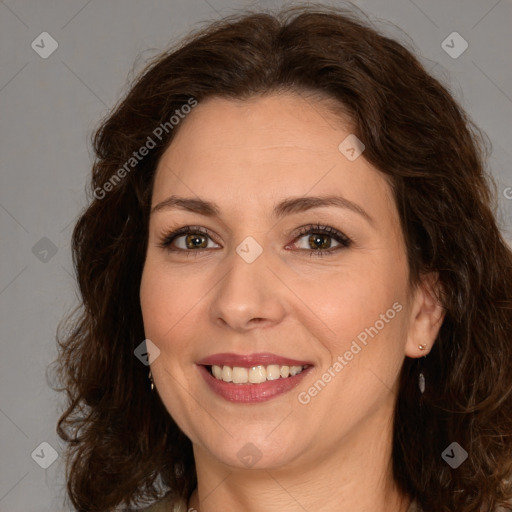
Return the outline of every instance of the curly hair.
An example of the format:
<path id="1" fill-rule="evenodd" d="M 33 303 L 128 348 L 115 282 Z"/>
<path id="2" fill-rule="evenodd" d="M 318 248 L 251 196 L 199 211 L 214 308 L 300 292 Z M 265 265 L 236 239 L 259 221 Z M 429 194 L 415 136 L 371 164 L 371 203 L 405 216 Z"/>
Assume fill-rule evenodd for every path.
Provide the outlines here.
<path id="1" fill-rule="evenodd" d="M 148 386 L 147 369 L 133 354 L 144 337 L 139 291 L 146 250 L 153 180 L 158 160 L 182 125 L 154 132 L 185 104 L 213 97 L 241 100 L 280 91 L 315 94 L 332 100 L 334 110 L 349 116 L 355 134 L 367 146 L 363 157 L 390 180 L 406 243 L 411 284 L 416 285 L 425 273 L 437 272 L 445 318 L 432 351 L 420 361 L 429 386 L 422 395 L 417 387 L 418 360 L 404 358 L 395 410 L 392 460 L 394 477 L 399 488 L 417 502 L 424 512 L 494 512 L 512 500 L 512 255 L 497 226 L 494 184 L 486 169 L 486 139 L 442 83 L 431 76 L 407 46 L 385 36 L 352 10 L 318 6 L 285 8 L 277 13 L 245 12 L 210 23 L 150 61 L 130 85 L 130 89 L 91 136 L 95 154 L 87 206 L 77 221 L 72 237 L 72 255 L 82 302 L 58 329 L 58 376 L 67 395 L 67 403 L 56 430 L 66 444 L 67 493 L 78 511 L 107 511 L 145 499 L 159 499 L 161 483 L 179 499 L 187 499 L 197 483 L 191 442 L 175 423 L 160 399 Z M 468 452 L 467 461 L 453 470 L 440 455 L 454 440 Z M 125 164 L 150 138 L 155 146 L 128 172 Z"/>

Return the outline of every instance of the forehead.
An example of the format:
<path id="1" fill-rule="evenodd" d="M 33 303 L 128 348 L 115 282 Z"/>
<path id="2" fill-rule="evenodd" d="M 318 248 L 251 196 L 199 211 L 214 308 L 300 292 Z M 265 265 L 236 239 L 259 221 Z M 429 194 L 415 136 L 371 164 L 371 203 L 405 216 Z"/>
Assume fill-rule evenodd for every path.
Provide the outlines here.
<path id="1" fill-rule="evenodd" d="M 241 157 L 241 152 L 246 155 L 245 160 L 257 161 L 278 158 L 280 154 L 291 160 L 300 160 L 307 154 L 314 154 L 327 161 L 338 155 L 337 144 L 333 145 L 343 133 L 350 134 L 349 121 L 333 114 L 324 104 L 296 93 L 281 93 L 254 97 L 247 100 L 236 100 L 214 97 L 201 102 L 184 120 L 168 150 L 184 163 L 192 158 L 208 156 Z M 194 152 L 189 152 L 193 142 Z"/>
<path id="2" fill-rule="evenodd" d="M 261 208 L 274 204 L 276 199 L 283 197 L 339 193 L 356 202 L 371 203 L 380 208 L 380 215 L 393 204 L 389 185 L 383 174 L 368 163 L 362 156 L 351 162 L 339 149 L 339 145 L 351 135 L 351 125 L 348 119 L 334 114 L 323 102 L 294 93 L 282 93 L 256 97 L 243 101 L 215 97 L 200 103 L 181 123 L 174 139 L 161 158 L 156 173 L 152 203 L 155 204 L 171 194 L 187 195 L 210 199 L 220 204 L 256 205 Z"/>

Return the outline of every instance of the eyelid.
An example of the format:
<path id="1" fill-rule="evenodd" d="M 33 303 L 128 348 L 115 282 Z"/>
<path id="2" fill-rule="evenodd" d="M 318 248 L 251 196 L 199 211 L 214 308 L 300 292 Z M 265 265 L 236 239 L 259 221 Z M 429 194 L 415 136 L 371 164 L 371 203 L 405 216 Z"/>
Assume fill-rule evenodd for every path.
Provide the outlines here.
<path id="1" fill-rule="evenodd" d="M 206 249 L 190 251 L 188 251 L 181 249 L 169 249 L 170 246 L 175 239 L 181 236 L 189 234 L 200 234 L 209 237 L 212 241 L 218 245 L 221 245 L 215 240 L 215 236 L 211 230 L 202 226 L 194 225 L 189 225 L 174 229 L 167 231 L 159 237 L 158 246 L 170 252 L 201 252 Z"/>
<path id="2" fill-rule="evenodd" d="M 318 233 L 325 234 L 333 238 L 337 237 L 341 239 L 346 242 L 352 242 L 349 237 L 339 230 L 331 226 L 324 224 L 318 224 L 308 224 L 300 227 L 295 230 L 294 229 L 295 235 L 294 241 L 295 240 L 307 234 L 314 233 Z"/>
<path id="3" fill-rule="evenodd" d="M 328 225 L 314 224 L 315 225 L 309 224 L 298 228 L 294 237 L 293 241 L 286 246 L 294 245 L 301 238 L 309 234 L 315 234 L 315 233 L 323 235 L 335 240 L 339 245 L 333 248 L 316 250 L 308 249 L 296 249 L 299 251 L 306 252 L 310 252 L 312 257 L 313 253 L 319 256 L 326 254 L 332 254 L 338 252 L 339 250 L 348 248 L 353 244 L 353 240 L 339 230 Z"/>
<path id="4" fill-rule="evenodd" d="M 307 252 L 311 255 L 321 256 L 325 254 L 332 254 L 337 252 L 342 249 L 346 249 L 352 245 L 353 241 L 342 232 L 328 225 L 322 225 L 318 224 L 307 224 L 295 229 L 289 236 L 293 236 L 293 240 L 285 246 L 287 248 L 295 244 L 297 240 L 309 234 L 319 234 L 324 235 L 335 240 L 339 245 L 333 248 L 316 250 L 312 249 L 296 249 L 296 251 L 303 252 Z M 160 236 L 160 240 L 157 245 L 161 248 L 173 253 L 201 253 L 212 249 L 192 249 L 190 250 L 178 248 L 170 248 L 172 243 L 179 237 L 189 234 L 199 234 L 207 237 L 218 245 L 222 245 L 215 240 L 216 236 L 211 230 L 202 226 L 194 225 L 188 225 L 175 229 L 168 233 Z"/>

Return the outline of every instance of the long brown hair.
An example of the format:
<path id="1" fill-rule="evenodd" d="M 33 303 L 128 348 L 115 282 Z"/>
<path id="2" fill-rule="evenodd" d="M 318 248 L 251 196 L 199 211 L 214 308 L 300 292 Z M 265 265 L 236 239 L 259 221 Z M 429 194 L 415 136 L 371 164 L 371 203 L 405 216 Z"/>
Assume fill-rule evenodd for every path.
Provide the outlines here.
<path id="1" fill-rule="evenodd" d="M 427 512 L 458 512 L 495 511 L 512 498 L 512 254 L 496 227 L 490 177 L 485 171 L 485 146 L 482 135 L 448 91 L 403 45 L 382 35 L 353 11 L 318 6 L 288 8 L 274 15 L 250 12 L 213 22 L 153 60 L 133 82 L 129 91 L 92 136 L 95 158 L 90 185 L 90 202 L 76 224 L 72 238 L 72 252 L 82 303 L 58 334 L 60 381 L 68 396 L 67 407 L 58 422 L 58 435 L 67 442 L 67 490 L 72 503 L 80 511 L 110 511 L 120 504 L 131 505 L 143 498 L 156 499 L 163 488 L 186 500 L 197 483 L 191 444 L 167 412 L 157 393 L 150 393 L 147 368 L 134 355 L 134 349 L 145 339 L 138 293 L 148 237 L 148 216 L 156 164 L 180 127 L 170 127 L 169 118 L 185 104 L 215 96 L 241 100 L 278 91 L 307 92 L 330 98 L 353 121 L 353 131 L 366 147 L 363 157 L 390 179 L 406 241 L 412 286 L 427 272 L 438 272 L 445 318 L 434 347 L 421 364 L 428 385 L 423 395 L 417 388 L 417 360 L 406 358 L 401 372 L 394 427 L 393 466 L 396 483 Z M 453 441 L 469 453 L 466 461 L 454 470 L 440 456 Z M 125 167 L 135 151 L 146 144 L 150 136 L 155 146 L 131 168 Z M 154 130 L 165 123 L 168 129 L 156 138 Z"/>

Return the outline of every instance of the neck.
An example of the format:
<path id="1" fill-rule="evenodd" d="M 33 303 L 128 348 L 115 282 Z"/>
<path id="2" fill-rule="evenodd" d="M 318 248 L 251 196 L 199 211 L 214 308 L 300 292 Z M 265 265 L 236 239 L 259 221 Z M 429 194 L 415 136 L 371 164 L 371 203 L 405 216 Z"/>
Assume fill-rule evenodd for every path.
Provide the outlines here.
<path id="1" fill-rule="evenodd" d="M 337 444 L 337 449 L 310 450 L 308 454 L 301 455 L 294 461 L 276 468 L 260 469 L 242 469 L 224 465 L 200 447 L 193 445 L 198 481 L 198 487 L 191 497 L 188 510 L 202 512 L 217 512 L 223 510 L 243 510 L 249 512 L 282 512 L 302 510 L 314 510 L 324 512 L 406 512 L 410 504 L 410 499 L 398 490 L 393 479 L 391 466 L 392 420 L 376 415 L 365 427 L 358 425 Z"/>

